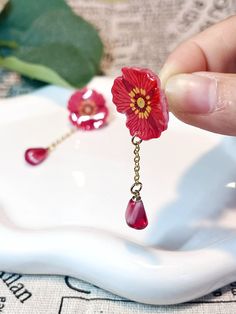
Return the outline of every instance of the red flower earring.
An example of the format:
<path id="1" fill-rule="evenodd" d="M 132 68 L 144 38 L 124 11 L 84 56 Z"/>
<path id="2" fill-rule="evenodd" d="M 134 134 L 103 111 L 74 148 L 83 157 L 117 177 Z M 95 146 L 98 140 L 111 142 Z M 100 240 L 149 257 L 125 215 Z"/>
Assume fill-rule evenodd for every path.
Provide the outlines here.
<path id="1" fill-rule="evenodd" d="M 145 210 L 140 194 L 142 188 L 142 184 L 140 181 L 140 157 L 139 153 L 142 140 L 148 140 L 160 137 L 161 133 L 167 129 L 168 121 L 169 117 L 168 112 L 168 106 L 166 98 L 160 86 L 160 81 L 156 74 L 147 69 L 133 68 L 126 67 L 121 69 L 123 75 L 116 78 L 112 87 L 113 101 L 116 106 L 118 112 L 125 114 L 127 118 L 126 125 L 128 128 L 132 137 L 132 143 L 135 147 L 134 152 L 134 183 L 131 188 L 132 197 L 129 202 L 127 207 L 125 216 L 127 224 L 131 227 L 137 229 L 144 229 L 148 224 L 148 222 Z"/>
<path id="2" fill-rule="evenodd" d="M 84 88 L 81 90 L 79 90 L 74 93 L 69 100 L 67 107 L 69 111 L 69 119 L 75 127 L 71 129 L 68 133 L 64 134 L 61 138 L 52 143 L 50 146 L 45 148 L 41 147 L 34 148 L 30 148 L 25 151 L 25 159 L 28 164 L 35 166 L 43 162 L 48 156 L 55 148 L 57 146 L 79 129 L 82 130 L 91 130 L 98 129 L 104 126 L 107 121 L 108 115 L 108 109 L 105 103 L 104 97 L 99 93 L 92 89 Z"/>

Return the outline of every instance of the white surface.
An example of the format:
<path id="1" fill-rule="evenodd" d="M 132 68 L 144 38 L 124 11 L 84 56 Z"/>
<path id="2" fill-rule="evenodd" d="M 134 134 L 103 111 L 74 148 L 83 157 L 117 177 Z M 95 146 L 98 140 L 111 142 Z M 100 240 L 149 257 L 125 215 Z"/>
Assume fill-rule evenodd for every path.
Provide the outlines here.
<path id="1" fill-rule="evenodd" d="M 109 125 L 101 130 L 90 132 L 79 131 L 57 148 L 44 163 L 37 167 L 28 166 L 23 159 L 24 150 L 29 147 L 46 146 L 70 128 L 67 118 L 67 111 L 64 107 L 72 91 L 50 86 L 29 95 L 0 101 L 0 229 L 0 269 L 12 272 L 51 274 L 65 274 L 85 280 L 119 295 L 145 303 L 156 304 L 166 304 L 183 302 L 203 295 L 236 279 L 236 165 L 235 154 L 236 142 L 234 138 L 225 138 L 185 125 L 171 117 L 168 131 L 164 132 L 160 139 L 143 142 L 141 146 L 142 161 L 141 178 L 143 185 L 142 197 L 149 220 L 148 228 L 140 232 L 127 227 L 124 220 L 124 212 L 131 196 L 129 190 L 133 180 L 133 149 L 123 116 L 115 114 L 111 101 L 110 88 L 113 81 L 107 78 L 95 78 L 90 85 L 103 92 L 112 111 Z"/>

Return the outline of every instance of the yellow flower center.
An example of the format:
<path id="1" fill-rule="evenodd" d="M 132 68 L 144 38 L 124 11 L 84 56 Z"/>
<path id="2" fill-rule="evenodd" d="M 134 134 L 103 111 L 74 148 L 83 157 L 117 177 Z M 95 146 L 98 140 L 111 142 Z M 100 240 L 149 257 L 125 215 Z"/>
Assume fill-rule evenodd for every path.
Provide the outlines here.
<path id="1" fill-rule="evenodd" d="M 133 88 L 129 94 L 131 102 L 130 105 L 131 108 L 138 117 L 142 119 L 146 119 L 148 118 L 152 108 L 151 108 L 150 104 L 151 105 L 150 97 L 151 96 L 147 95 L 146 90 L 141 88 L 136 87 L 134 88 Z"/>
<path id="2" fill-rule="evenodd" d="M 141 107 L 141 109 L 145 107 L 145 100 L 141 97 L 140 96 L 137 100 L 137 104 L 140 109 Z"/>

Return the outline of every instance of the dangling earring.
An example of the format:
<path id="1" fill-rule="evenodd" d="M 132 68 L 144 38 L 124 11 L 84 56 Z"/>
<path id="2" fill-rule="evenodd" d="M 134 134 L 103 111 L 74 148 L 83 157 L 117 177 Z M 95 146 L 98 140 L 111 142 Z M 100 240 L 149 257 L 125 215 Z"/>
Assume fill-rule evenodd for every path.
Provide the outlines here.
<path id="1" fill-rule="evenodd" d="M 125 216 L 127 224 L 132 228 L 139 229 L 144 229 L 148 225 L 148 221 L 143 203 L 140 194 L 142 188 L 142 184 L 140 181 L 140 157 L 139 153 L 140 149 L 140 145 L 142 141 L 160 137 L 161 133 L 167 129 L 168 121 L 169 117 L 168 112 L 168 107 L 166 98 L 160 86 L 160 81 L 156 74 L 147 69 L 124 67 L 122 70 L 122 76 L 117 77 L 114 81 L 112 89 L 113 101 L 116 106 L 117 111 L 125 114 L 127 118 L 126 125 L 129 130 L 132 137 L 132 143 L 134 146 L 134 182 L 131 188 L 132 197 L 129 202 L 127 207 Z"/>
<path id="2" fill-rule="evenodd" d="M 69 119 L 73 126 L 68 132 L 47 147 L 40 147 L 30 148 L 26 150 L 24 156 L 27 163 L 34 166 L 38 165 L 43 162 L 54 149 L 61 143 L 69 137 L 79 129 L 82 130 L 91 130 L 98 129 L 102 127 L 106 124 L 108 116 L 108 109 L 105 103 L 104 97 L 99 93 L 92 89 L 84 88 L 81 90 L 79 90 L 72 94 L 68 102 Z"/>

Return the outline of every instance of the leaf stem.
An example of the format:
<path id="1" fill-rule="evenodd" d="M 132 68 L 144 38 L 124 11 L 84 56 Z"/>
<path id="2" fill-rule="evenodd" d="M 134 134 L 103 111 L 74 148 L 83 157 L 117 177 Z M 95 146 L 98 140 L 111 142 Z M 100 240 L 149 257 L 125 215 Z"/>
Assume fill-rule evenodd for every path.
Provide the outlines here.
<path id="1" fill-rule="evenodd" d="M 69 82 L 68 82 L 55 71 L 46 66 L 43 65 L 26 62 L 17 58 L 13 56 L 5 57 L 0 56 L 0 67 L 15 71 L 23 75 L 30 77 L 30 78 L 39 80 L 45 82 L 65 87 L 70 88 L 72 87 Z"/>

